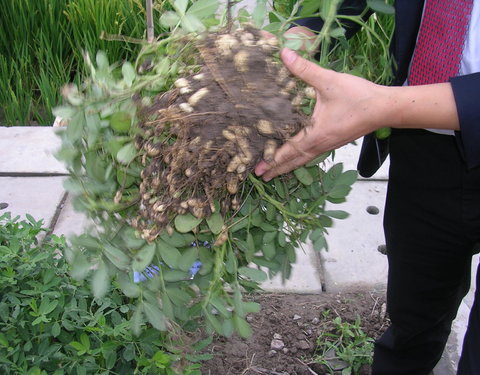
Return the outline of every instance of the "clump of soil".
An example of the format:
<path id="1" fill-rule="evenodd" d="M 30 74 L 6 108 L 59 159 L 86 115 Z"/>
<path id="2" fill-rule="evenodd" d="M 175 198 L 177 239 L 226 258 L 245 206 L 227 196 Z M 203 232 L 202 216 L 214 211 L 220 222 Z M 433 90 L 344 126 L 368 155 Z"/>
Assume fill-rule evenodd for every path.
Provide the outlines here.
<path id="1" fill-rule="evenodd" d="M 254 297 L 255 301 L 261 304 L 263 310 L 256 314 L 250 314 L 247 318 L 253 329 L 253 335 L 246 340 L 237 336 L 216 338 L 209 348 L 214 357 L 202 365 L 202 375 L 316 375 L 330 374 L 326 368 L 312 361 L 315 351 L 316 340 L 338 315 L 345 322 L 354 323 L 359 316 L 362 329 L 369 337 L 376 339 L 384 332 L 388 324 L 388 318 L 385 314 L 385 297 L 383 292 L 350 292 L 341 294 L 332 294 L 324 293 L 315 295 L 293 294 L 265 294 Z M 358 375 L 369 374 L 369 367 L 364 365 Z M 274 344 L 279 345 L 276 350 L 271 350 Z M 340 370 L 334 374 L 341 374 Z"/>
<path id="2" fill-rule="evenodd" d="M 143 109 L 141 127 L 145 136 L 137 138 L 137 146 L 145 152 L 145 168 L 142 173 L 140 217 L 133 223 L 148 240 L 153 240 L 171 220 L 172 216 L 189 212 L 199 219 L 210 216 L 213 212 L 225 212 L 238 209 L 240 203 L 238 196 L 241 184 L 261 159 L 271 160 L 277 147 L 305 126 L 306 118 L 300 111 L 304 93 L 281 63 L 274 61 L 273 55 L 278 49 L 276 39 L 263 37 L 258 30 L 249 28 L 232 33 L 211 34 L 196 44 L 200 69 L 176 80 L 174 89 L 158 97 L 152 106 Z"/>

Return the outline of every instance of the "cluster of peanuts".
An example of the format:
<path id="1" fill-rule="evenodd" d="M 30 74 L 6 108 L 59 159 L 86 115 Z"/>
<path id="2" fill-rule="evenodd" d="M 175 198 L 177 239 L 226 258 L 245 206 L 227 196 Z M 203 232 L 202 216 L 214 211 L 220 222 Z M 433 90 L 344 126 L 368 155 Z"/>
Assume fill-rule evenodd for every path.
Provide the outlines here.
<path id="1" fill-rule="evenodd" d="M 201 60 L 200 69 L 176 80 L 173 89 L 158 97 L 153 105 L 144 109 L 144 119 L 140 125 L 144 135 L 136 138 L 136 147 L 143 151 L 144 168 L 141 174 L 142 181 L 140 187 L 141 198 L 140 215 L 131 222 L 148 241 L 154 240 L 164 229 L 172 230 L 170 223 L 175 216 L 189 212 L 197 218 L 207 217 L 218 210 L 224 215 L 230 210 L 239 210 L 242 183 L 260 159 L 271 160 L 277 148 L 291 136 L 305 127 L 305 119 L 299 112 L 299 107 L 306 95 L 280 63 L 273 62 L 272 54 L 278 49 L 276 39 L 264 38 L 257 30 L 249 29 L 230 34 L 215 34 L 204 39 L 197 47 Z"/>

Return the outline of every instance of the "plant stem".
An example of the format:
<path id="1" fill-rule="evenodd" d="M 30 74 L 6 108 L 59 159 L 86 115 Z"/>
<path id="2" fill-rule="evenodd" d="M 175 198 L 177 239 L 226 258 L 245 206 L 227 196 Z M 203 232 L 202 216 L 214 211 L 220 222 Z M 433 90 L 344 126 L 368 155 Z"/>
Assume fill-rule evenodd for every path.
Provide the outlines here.
<path id="1" fill-rule="evenodd" d="M 147 41 L 148 43 L 152 43 L 154 39 L 154 34 L 153 17 L 152 4 L 152 0 L 146 0 L 146 12 L 147 32 Z"/>

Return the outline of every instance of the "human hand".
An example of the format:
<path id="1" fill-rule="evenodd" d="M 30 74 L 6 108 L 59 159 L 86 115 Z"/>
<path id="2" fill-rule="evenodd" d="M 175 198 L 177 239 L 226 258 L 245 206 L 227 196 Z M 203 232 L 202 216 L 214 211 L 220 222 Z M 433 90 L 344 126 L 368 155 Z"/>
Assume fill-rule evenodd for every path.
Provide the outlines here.
<path id="1" fill-rule="evenodd" d="M 282 60 L 287 68 L 295 75 L 313 87 L 316 93 L 316 103 L 311 120 L 311 124 L 289 140 L 276 151 L 272 162 L 261 161 L 256 167 L 255 173 L 267 181 L 280 174 L 286 173 L 305 164 L 321 154 L 339 147 L 381 127 L 384 122 L 381 109 L 376 105 L 375 98 L 381 95 L 381 87 L 362 78 L 325 69 L 302 58 L 291 50 L 285 49 L 281 52 Z"/>

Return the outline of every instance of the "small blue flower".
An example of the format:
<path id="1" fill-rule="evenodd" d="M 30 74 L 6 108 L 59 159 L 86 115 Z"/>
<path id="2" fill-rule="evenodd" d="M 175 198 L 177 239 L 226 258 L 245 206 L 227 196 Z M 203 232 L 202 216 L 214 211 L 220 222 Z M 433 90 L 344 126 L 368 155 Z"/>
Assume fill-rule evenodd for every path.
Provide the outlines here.
<path id="1" fill-rule="evenodd" d="M 158 274 L 160 270 L 158 266 L 152 264 L 152 265 L 148 266 L 143 272 L 134 272 L 133 277 L 134 284 L 135 283 L 140 283 L 152 278 Z M 194 262 L 189 271 L 190 273 L 190 280 L 194 278 L 194 277 L 202 267 L 202 263 L 198 260 Z"/>

